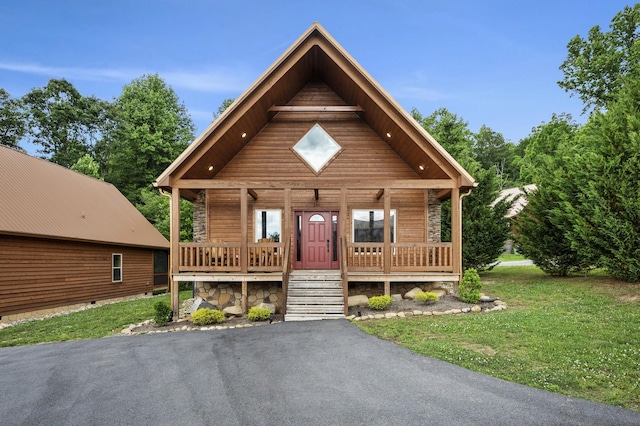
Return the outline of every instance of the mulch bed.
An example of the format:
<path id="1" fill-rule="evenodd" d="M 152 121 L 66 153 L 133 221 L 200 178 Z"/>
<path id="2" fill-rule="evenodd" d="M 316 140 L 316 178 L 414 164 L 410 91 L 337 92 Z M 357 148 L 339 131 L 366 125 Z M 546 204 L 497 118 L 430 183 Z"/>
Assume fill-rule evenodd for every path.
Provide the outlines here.
<path id="1" fill-rule="evenodd" d="M 349 315 L 360 316 L 383 314 L 390 312 L 411 312 L 415 310 L 426 311 L 438 311 L 442 312 L 453 309 L 461 309 L 473 307 L 475 305 L 462 302 L 456 297 L 447 295 L 440 298 L 436 303 L 428 304 L 412 300 L 393 301 L 391 305 L 386 309 L 381 311 L 371 309 L 367 306 L 349 308 Z M 186 316 L 165 326 L 159 327 L 151 323 L 144 324 L 131 328 L 132 333 L 166 332 L 179 331 L 185 329 L 201 328 L 190 321 L 190 317 Z M 269 324 L 271 321 L 261 322 L 254 322 L 249 320 L 245 317 L 232 317 L 227 319 L 224 323 L 216 325 L 227 328 L 234 327 L 241 327 L 249 325 L 257 326 Z M 483 310 L 494 308 L 494 302 L 477 303 Z M 277 314 L 272 317 L 271 322 L 280 322 L 284 320 L 283 314 Z"/>
<path id="2" fill-rule="evenodd" d="M 440 298 L 436 303 L 430 304 L 426 304 L 413 300 L 404 299 L 401 301 L 393 301 L 391 305 L 386 309 L 381 311 L 371 309 L 366 306 L 349 308 L 349 315 L 354 315 L 358 316 L 359 309 L 361 316 L 381 314 L 389 312 L 411 312 L 415 310 L 426 311 L 445 311 L 453 309 L 459 309 L 470 308 L 476 305 L 463 302 L 454 296 L 447 295 Z M 489 309 L 495 306 L 493 302 L 481 302 L 477 304 L 484 310 Z"/>

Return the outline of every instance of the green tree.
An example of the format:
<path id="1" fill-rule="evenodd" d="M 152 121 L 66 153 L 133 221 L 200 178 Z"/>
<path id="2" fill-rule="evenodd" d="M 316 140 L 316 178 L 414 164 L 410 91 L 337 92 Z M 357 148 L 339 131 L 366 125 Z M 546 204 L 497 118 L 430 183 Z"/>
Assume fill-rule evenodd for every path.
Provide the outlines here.
<path id="1" fill-rule="evenodd" d="M 474 176 L 478 183 L 478 187 L 473 189 L 471 194 L 463 199 L 463 213 L 462 217 L 463 233 L 463 268 L 489 269 L 492 263 L 496 261 L 502 250 L 504 243 L 509 237 L 509 221 L 505 216 L 512 203 L 505 201 L 492 205 L 499 193 L 496 168 L 482 169 L 479 162 L 474 158 L 473 147 L 474 141 L 473 134 L 464 120 L 443 108 L 426 117 L 422 116 L 416 109 L 411 110 L 413 117 L 468 171 Z M 451 241 L 451 205 L 449 200 L 442 204 L 442 226 L 441 237 L 443 241 Z"/>
<path id="2" fill-rule="evenodd" d="M 551 119 L 548 123 L 544 123 L 533 129 L 531 134 L 520 142 L 526 146 L 525 154 L 522 160 L 520 175 L 521 181 L 525 183 L 532 183 L 541 184 L 558 165 L 553 163 L 561 154 L 558 148 L 562 146 L 571 146 L 579 127 L 573 120 L 570 114 L 553 114 Z"/>
<path id="3" fill-rule="evenodd" d="M 141 189 L 150 187 L 156 179 L 188 145 L 193 138 L 194 126 L 185 108 L 173 90 L 157 74 L 141 76 L 124 87 L 122 94 L 115 100 L 115 124 L 106 136 L 105 141 L 99 147 L 99 158 L 104 162 L 106 180 L 112 183 L 133 203 L 137 205 L 141 202 Z"/>
<path id="4" fill-rule="evenodd" d="M 87 153 L 82 157 L 79 158 L 76 163 L 71 166 L 71 169 L 80 173 L 93 177 L 97 179 L 104 180 L 100 174 L 99 168 L 99 164 L 95 160 L 92 155 Z"/>
<path id="5" fill-rule="evenodd" d="M 593 107 L 600 109 L 613 99 L 622 86 L 624 77 L 630 75 L 638 76 L 640 69 L 640 2 L 632 6 L 627 6 L 614 17 L 610 25 L 611 30 L 603 33 L 598 25 L 591 28 L 586 39 L 577 35 L 567 44 L 568 56 L 560 67 L 564 74 L 564 79 L 558 82 L 561 87 L 572 94 L 577 94 L 584 103 L 584 113 Z"/>
<path id="6" fill-rule="evenodd" d="M 19 99 L 13 99 L 8 92 L 0 87 L 0 145 L 3 145 L 18 148 L 20 141 L 26 132 L 26 116 L 23 111 L 22 101 Z"/>
<path id="7" fill-rule="evenodd" d="M 564 207 L 574 224 L 568 235 L 574 248 L 587 260 L 605 268 L 611 276 L 627 281 L 640 282 L 640 178 L 640 93 L 640 79 L 627 79 L 614 102 L 608 104 L 606 113 L 595 112 L 578 134 L 578 142 L 570 156 L 569 167 L 579 188 L 574 198 L 565 201 Z"/>
<path id="8" fill-rule="evenodd" d="M 140 201 L 136 206 L 141 213 L 168 239 L 170 238 L 170 206 L 169 199 L 161 194 L 156 190 L 148 188 L 143 188 L 140 192 Z M 180 205 L 180 217 L 181 221 L 180 232 L 180 241 L 192 241 L 193 227 L 193 210 L 192 203 L 186 200 L 181 200 Z"/>
<path id="9" fill-rule="evenodd" d="M 415 107 L 411 113 L 421 126 L 430 133 L 447 152 L 451 155 L 468 171 L 473 172 L 478 166 L 473 154 L 473 134 L 468 128 L 468 123 L 454 114 L 443 108 L 437 110 L 429 116 L 422 116 Z"/>
<path id="10" fill-rule="evenodd" d="M 482 168 L 487 169 L 495 167 L 497 172 L 499 189 L 501 189 L 517 184 L 519 180 L 519 163 L 515 145 L 505 140 L 502 134 L 494 131 L 487 126 L 483 125 L 477 134 L 473 134 L 473 153 L 476 160 Z"/>
<path id="11" fill-rule="evenodd" d="M 571 242 L 566 236 L 566 231 L 572 226 L 561 209 L 562 203 L 561 194 L 552 186 L 540 185 L 537 189 L 527 194 L 527 205 L 519 214 L 515 222 L 515 233 L 519 251 L 529 259 L 544 272 L 552 275 L 565 276 L 572 272 L 576 272 L 588 268 L 580 255 L 571 247 Z"/>
<path id="12" fill-rule="evenodd" d="M 505 241 L 510 237 L 510 220 L 506 216 L 514 200 L 502 200 L 495 202 L 499 195 L 500 191 L 497 180 L 498 178 L 494 167 L 487 170 L 478 168 L 474 176 L 479 185 L 471 191 L 470 195 L 463 198 L 463 213 L 462 217 L 463 239 L 462 243 L 463 255 L 463 269 L 473 268 L 480 271 L 492 268 L 503 250 Z"/>
<path id="13" fill-rule="evenodd" d="M 83 97 L 72 84 L 63 79 L 51 79 L 44 88 L 34 88 L 22 98 L 28 114 L 28 123 L 29 135 L 34 144 L 41 146 L 40 153 L 50 156 L 50 161 L 70 168 L 79 158 L 92 151 L 95 143 L 101 136 L 107 125 L 109 114 L 109 103 L 93 97 Z"/>
<path id="14" fill-rule="evenodd" d="M 223 100 L 221 104 L 218 108 L 213 114 L 213 118 L 214 120 L 220 116 L 227 108 L 233 104 L 234 100 L 233 98 L 227 98 Z"/>
<path id="15" fill-rule="evenodd" d="M 570 153 L 574 148 L 576 135 L 580 127 L 567 115 L 554 115 L 549 122 L 540 125 L 525 139 L 526 149 L 521 170 L 521 176 L 524 181 L 536 184 L 537 190 L 526 195 L 528 204 L 519 215 L 515 224 L 516 238 L 519 250 L 529 258 L 545 272 L 554 275 L 565 276 L 571 272 L 585 269 L 588 263 L 573 247 L 567 234 L 573 227 L 573 220 L 564 210 L 565 203 L 571 203 L 580 190 L 574 177 L 567 168 Z"/>

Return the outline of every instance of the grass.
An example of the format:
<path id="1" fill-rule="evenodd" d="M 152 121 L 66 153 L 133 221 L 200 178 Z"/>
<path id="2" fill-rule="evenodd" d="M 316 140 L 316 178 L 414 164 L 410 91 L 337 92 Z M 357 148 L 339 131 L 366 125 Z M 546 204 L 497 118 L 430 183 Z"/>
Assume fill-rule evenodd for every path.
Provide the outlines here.
<path id="1" fill-rule="evenodd" d="M 498 261 L 502 262 L 503 261 L 509 261 L 526 260 L 526 257 L 520 254 L 501 254 L 498 259 Z"/>
<path id="2" fill-rule="evenodd" d="M 42 343 L 97 338 L 119 334 L 124 327 L 130 324 L 135 324 L 153 318 L 155 312 L 153 306 L 156 301 L 164 300 L 169 304 L 169 294 L 150 298 L 139 299 L 132 301 L 116 303 L 43 320 L 28 322 L 0 330 L 0 347 L 28 345 Z M 179 292 L 181 301 L 191 297 L 191 290 Z"/>
<path id="3" fill-rule="evenodd" d="M 402 320 L 384 320 L 353 323 L 366 332 L 394 342 L 418 353 L 453 363 L 469 369 L 511 381 L 567 395 L 640 411 L 640 285 L 618 282 L 598 273 L 588 276 L 561 278 L 546 276 L 535 267 L 498 267 L 483 276 L 483 292 L 502 299 L 509 305 L 509 310 L 487 314 L 437 317 L 414 317 Z"/>

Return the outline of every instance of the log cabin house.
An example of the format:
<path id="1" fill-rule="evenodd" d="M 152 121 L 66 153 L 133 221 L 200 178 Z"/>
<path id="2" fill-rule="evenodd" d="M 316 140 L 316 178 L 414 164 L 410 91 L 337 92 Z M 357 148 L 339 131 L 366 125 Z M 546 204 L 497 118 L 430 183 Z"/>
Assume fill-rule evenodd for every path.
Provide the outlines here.
<path id="1" fill-rule="evenodd" d="M 171 274 L 173 287 L 180 281 L 195 281 L 195 292 L 220 308 L 231 305 L 241 306 L 243 312 L 261 302 L 270 302 L 290 320 L 342 317 L 347 313 L 347 297 L 363 285 L 370 291 L 389 294 L 393 285 L 438 282 L 449 283 L 449 292 L 455 292 L 461 276 L 461 197 L 475 185 L 473 178 L 404 110 L 400 107 L 319 24 L 314 24 L 176 159 L 154 184 L 162 190 L 171 192 Z M 194 243 L 179 243 L 179 201 L 181 197 L 194 201 Z M 452 242 L 440 242 L 440 202 L 452 199 Z M 177 292 L 173 292 L 172 307 L 178 313 Z"/>
<path id="2" fill-rule="evenodd" d="M 0 321 L 5 322 L 46 314 L 90 304 L 124 299 L 152 293 L 154 289 L 168 285 L 168 255 L 169 243 L 121 193 L 112 185 L 4 146 L 0 147 Z"/>

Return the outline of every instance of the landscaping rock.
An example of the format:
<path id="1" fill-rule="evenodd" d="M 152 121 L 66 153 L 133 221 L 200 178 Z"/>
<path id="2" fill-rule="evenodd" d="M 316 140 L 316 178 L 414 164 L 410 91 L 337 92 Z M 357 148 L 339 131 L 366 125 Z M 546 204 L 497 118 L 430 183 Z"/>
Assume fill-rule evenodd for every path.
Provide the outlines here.
<path id="1" fill-rule="evenodd" d="M 404 298 L 407 299 L 411 300 L 415 300 L 415 298 L 418 293 L 423 291 L 423 290 L 417 287 L 414 287 L 413 289 L 406 293 L 405 292 Z"/>
<path id="2" fill-rule="evenodd" d="M 349 296 L 348 299 L 348 307 L 361 306 L 367 306 L 369 298 L 365 295 L 357 295 L 353 296 Z"/>
<path id="3" fill-rule="evenodd" d="M 391 297 L 393 301 L 402 301 L 403 299 L 401 294 L 392 294 Z"/>
<path id="4" fill-rule="evenodd" d="M 226 316 L 241 316 L 243 312 L 241 306 L 231 306 L 223 309 L 223 313 L 224 312 Z"/>
<path id="5" fill-rule="evenodd" d="M 274 304 L 268 303 L 263 303 L 265 302 L 258 304 L 257 307 L 260 308 L 268 309 L 271 313 L 271 314 L 275 314 L 276 312 L 276 308 Z"/>
<path id="6" fill-rule="evenodd" d="M 482 308 L 478 305 L 476 305 L 471 308 L 472 313 L 473 312 L 481 312 Z"/>
<path id="7" fill-rule="evenodd" d="M 210 309 L 215 310 L 218 308 L 214 305 L 205 300 L 203 300 L 198 306 L 198 307 L 194 309 L 192 307 L 192 312 L 194 312 L 199 309 Z"/>
<path id="8" fill-rule="evenodd" d="M 430 292 L 437 294 L 439 298 L 441 298 L 447 295 L 447 293 L 445 289 L 435 289 Z"/>
<path id="9" fill-rule="evenodd" d="M 398 313 L 393 312 L 389 312 L 383 315 L 384 318 L 394 318 L 398 316 Z M 378 317 L 378 315 L 375 316 Z"/>

